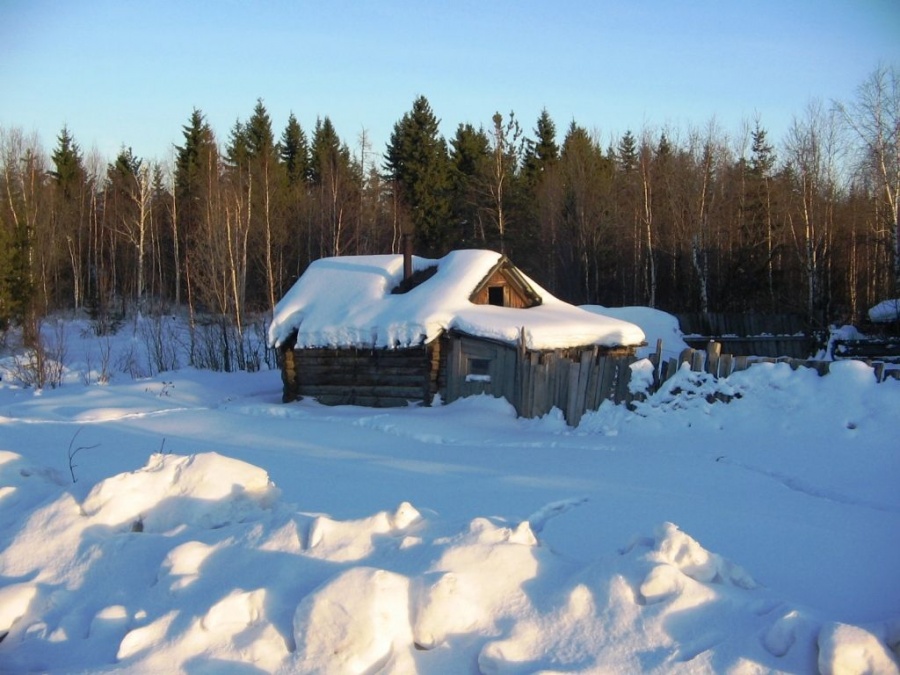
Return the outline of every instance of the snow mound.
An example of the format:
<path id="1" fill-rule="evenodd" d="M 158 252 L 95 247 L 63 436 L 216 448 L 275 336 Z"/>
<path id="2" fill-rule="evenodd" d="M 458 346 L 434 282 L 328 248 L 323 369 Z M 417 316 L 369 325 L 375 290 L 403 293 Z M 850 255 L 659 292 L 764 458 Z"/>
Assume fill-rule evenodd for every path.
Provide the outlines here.
<path id="1" fill-rule="evenodd" d="M 743 569 L 718 555 L 707 551 L 695 540 L 671 523 L 665 523 L 656 531 L 656 548 L 647 558 L 658 562 L 670 569 L 677 570 L 694 580 L 706 583 L 726 583 L 746 589 L 756 588 L 757 584 Z"/>
<path id="2" fill-rule="evenodd" d="M 582 309 L 605 316 L 636 324 L 641 328 L 645 335 L 646 345 L 637 349 L 638 358 L 645 358 L 656 352 L 657 340 L 662 340 L 663 357 L 666 359 L 676 357 L 688 346 L 684 339 L 677 317 L 657 309 L 646 307 L 608 307 L 596 305 L 583 305 Z"/>
<path id="3" fill-rule="evenodd" d="M 861 627 L 837 623 L 832 623 L 825 626 L 820 633 L 818 639 L 819 654 L 818 661 L 819 672 L 823 675 L 895 675 L 900 672 L 896 656 L 891 654 L 882 639 Z"/>
<path id="4" fill-rule="evenodd" d="M 414 632 L 416 643 L 420 648 L 430 649 L 445 641 L 449 635 L 476 632 L 494 632 L 498 621 L 512 616 L 529 603 L 523 585 L 538 574 L 537 541 L 526 520 L 514 528 L 499 526 L 484 518 L 478 518 L 472 521 L 467 532 L 452 540 L 444 542 L 449 545 L 431 571 L 423 575 L 416 587 Z"/>
<path id="5" fill-rule="evenodd" d="M 360 560 L 368 556 L 374 550 L 379 536 L 390 535 L 403 535 L 407 530 L 421 519 L 419 512 L 409 502 L 403 502 L 393 514 L 384 511 L 368 518 L 352 521 L 337 521 L 325 516 L 316 517 L 309 529 L 308 550 L 312 556 L 336 562 L 344 562 Z"/>
<path id="6" fill-rule="evenodd" d="M 214 528 L 258 518 L 260 510 L 269 508 L 279 493 L 263 469 L 212 452 L 187 456 L 153 454 L 143 468 L 133 472 L 116 475 L 97 484 L 86 497 L 82 505 L 82 512 L 96 523 L 117 528 L 125 526 L 142 531 L 165 532 L 187 524 Z"/>
<path id="7" fill-rule="evenodd" d="M 294 672 L 313 672 L 325 674 L 351 674 L 375 672 L 415 672 L 410 652 L 412 640 L 409 618 L 409 580 L 402 575 L 367 567 L 358 567 L 346 571 L 306 598 L 298 607 L 294 617 L 294 635 L 297 646 Z"/>
<path id="8" fill-rule="evenodd" d="M 7 634 L 12 626 L 26 614 L 30 605 L 37 594 L 37 587 L 30 583 L 17 583 L 0 588 L 0 640 Z"/>

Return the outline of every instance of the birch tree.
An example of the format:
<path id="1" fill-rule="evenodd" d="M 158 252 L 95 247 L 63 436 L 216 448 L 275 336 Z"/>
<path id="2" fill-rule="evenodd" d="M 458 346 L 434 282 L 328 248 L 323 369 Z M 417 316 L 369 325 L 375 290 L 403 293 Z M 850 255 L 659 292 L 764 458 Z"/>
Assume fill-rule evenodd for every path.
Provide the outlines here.
<path id="1" fill-rule="evenodd" d="M 828 257 L 837 185 L 837 167 L 838 141 L 836 119 L 825 109 L 820 101 L 814 101 L 809 104 L 803 117 L 794 119 L 789 129 L 785 147 L 785 154 L 794 182 L 794 204 L 787 214 L 788 222 L 797 254 L 802 265 L 806 284 L 806 309 L 809 316 L 814 317 L 817 310 L 824 307 L 825 275 Z"/>
<path id="2" fill-rule="evenodd" d="M 486 187 L 491 198 L 493 219 L 496 228 L 500 252 L 505 254 L 509 213 L 508 205 L 522 152 L 521 129 L 512 111 L 505 123 L 501 114 L 497 112 L 492 116 L 491 151 L 492 157 L 490 179 Z"/>
<path id="3" fill-rule="evenodd" d="M 875 180 L 882 198 L 887 206 L 886 228 L 878 233 L 885 234 L 890 243 L 893 258 L 892 269 L 893 283 L 892 294 L 896 297 L 900 292 L 900 75 L 895 68 L 882 65 L 872 72 L 858 89 L 856 99 L 848 105 L 839 104 L 837 108 L 843 121 L 854 133 L 861 146 L 861 164 Z"/>

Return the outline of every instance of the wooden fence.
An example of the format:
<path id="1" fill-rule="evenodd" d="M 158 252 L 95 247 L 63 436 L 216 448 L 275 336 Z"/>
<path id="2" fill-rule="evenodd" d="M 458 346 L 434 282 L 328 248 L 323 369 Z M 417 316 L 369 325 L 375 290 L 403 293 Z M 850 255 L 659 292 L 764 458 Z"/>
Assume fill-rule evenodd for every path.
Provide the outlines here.
<path id="1" fill-rule="evenodd" d="M 751 356 L 806 358 L 817 350 L 820 341 L 813 326 L 823 326 L 821 319 L 812 322 L 806 317 L 794 314 L 728 313 L 682 313 L 676 315 L 686 343 L 694 349 L 704 349 L 710 340 L 721 343 L 735 356 Z"/>
<path id="2" fill-rule="evenodd" d="M 543 416 L 555 407 L 561 410 L 568 424 L 576 427 L 585 411 L 598 410 L 603 401 L 608 400 L 618 403 L 630 401 L 629 385 L 631 373 L 631 365 L 637 360 L 635 356 L 618 356 L 602 354 L 596 349 L 582 351 L 579 359 L 572 360 L 557 352 L 541 353 L 535 352 L 527 353 L 519 363 L 519 386 L 513 404 L 520 416 L 531 418 Z"/>
<path id="3" fill-rule="evenodd" d="M 783 356 L 779 357 L 751 356 L 736 356 L 722 352 L 722 345 L 715 341 L 710 341 L 704 350 L 690 348 L 683 350 L 678 359 L 673 359 L 660 363 L 658 358 L 650 357 L 657 369 L 660 384 L 664 382 L 677 372 L 683 363 L 689 363 L 691 370 L 706 372 L 717 377 L 727 377 L 735 372 L 743 370 L 756 363 L 785 363 L 795 370 L 801 367 L 814 369 L 820 376 L 827 375 L 834 361 L 795 358 Z M 900 379 L 900 369 L 888 369 L 886 361 L 863 359 L 855 359 L 862 361 L 873 368 L 876 381 L 880 383 L 888 379 Z M 661 340 L 656 353 L 660 353 Z"/>
<path id="4" fill-rule="evenodd" d="M 585 412 L 597 410 L 604 401 L 630 404 L 636 399 L 629 386 L 636 357 L 603 355 L 596 349 L 583 351 L 579 359 L 573 360 L 558 353 L 527 353 L 519 362 L 519 386 L 512 402 L 520 416 L 530 418 L 543 416 L 555 407 L 561 410 L 567 423 L 572 426 L 577 426 Z M 704 350 L 689 348 L 682 351 L 677 358 L 663 359 L 661 339 L 649 359 L 653 367 L 652 386 L 648 394 L 654 393 L 686 364 L 693 372 L 705 372 L 717 378 L 725 378 L 756 363 L 785 363 L 795 370 L 801 367 L 812 368 L 820 375 L 827 375 L 833 362 L 783 357 L 738 356 L 722 352 L 722 343 L 710 341 Z M 868 362 L 873 368 L 876 381 L 881 382 L 889 378 L 900 380 L 900 369 L 886 369 L 884 362 Z"/>

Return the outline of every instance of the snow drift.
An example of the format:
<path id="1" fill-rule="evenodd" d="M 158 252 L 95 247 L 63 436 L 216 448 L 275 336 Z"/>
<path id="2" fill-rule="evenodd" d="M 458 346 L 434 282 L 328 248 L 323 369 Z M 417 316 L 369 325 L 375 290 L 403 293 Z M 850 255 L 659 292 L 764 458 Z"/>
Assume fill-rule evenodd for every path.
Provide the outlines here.
<path id="1" fill-rule="evenodd" d="M 897 673 L 900 641 L 899 457 L 895 446 L 900 387 L 893 379 L 879 385 L 865 364 L 839 361 L 826 378 L 782 364 L 761 364 L 723 380 L 683 371 L 632 411 L 606 404 L 571 429 L 555 410 L 544 419 L 519 420 L 506 402 L 481 396 L 443 406 L 390 410 L 279 403 L 278 372 L 224 375 L 189 370 L 149 380 L 35 392 L 0 382 L 0 672 L 594 673 L 846 672 Z M 83 446 L 73 483 L 65 456 L 75 432 Z M 715 402 L 717 392 L 729 394 L 731 404 Z"/>

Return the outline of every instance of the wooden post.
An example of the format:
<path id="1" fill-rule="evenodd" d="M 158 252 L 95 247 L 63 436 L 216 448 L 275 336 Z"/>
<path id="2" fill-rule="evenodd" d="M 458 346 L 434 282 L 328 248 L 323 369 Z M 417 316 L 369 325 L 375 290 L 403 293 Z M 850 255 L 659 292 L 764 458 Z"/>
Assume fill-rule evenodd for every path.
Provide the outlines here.
<path id="1" fill-rule="evenodd" d="M 720 377 L 726 378 L 732 374 L 734 365 L 733 354 L 727 353 L 726 354 L 722 354 L 719 360 L 719 373 Z"/>
<path id="2" fill-rule="evenodd" d="M 693 351 L 691 358 L 691 370 L 695 372 L 703 372 L 703 361 L 704 353 L 700 351 Z"/>
<path id="3" fill-rule="evenodd" d="M 627 356 L 615 357 L 616 369 L 616 387 L 614 395 L 614 400 L 617 405 L 628 401 L 629 391 L 629 384 L 631 372 L 630 365 L 631 362 Z"/>
<path id="4" fill-rule="evenodd" d="M 670 358 L 667 363 L 668 367 L 663 382 L 667 381 L 675 375 L 679 368 L 680 362 L 673 358 Z"/>
<path id="5" fill-rule="evenodd" d="M 590 362 L 588 365 L 589 371 L 589 375 L 587 383 L 587 394 L 585 400 L 585 409 L 594 411 L 598 409 L 602 400 L 599 390 L 601 371 L 599 352 L 598 348 L 594 346 L 591 352 Z"/>
<path id="6" fill-rule="evenodd" d="M 714 341 L 710 341 L 707 346 L 707 353 L 706 372 L 718 378 L 719 364 L 722 346 L 720 343 Z"/>
<path id="7" fill-rule="evenodd" d="M 662 347 L 663 343 L 662 338 L 658 338 L 655 352 L 651 360 L 654 366 L 653 379 L 653 389 L 656 390 L 660 384 L 661 372 Z"/>

